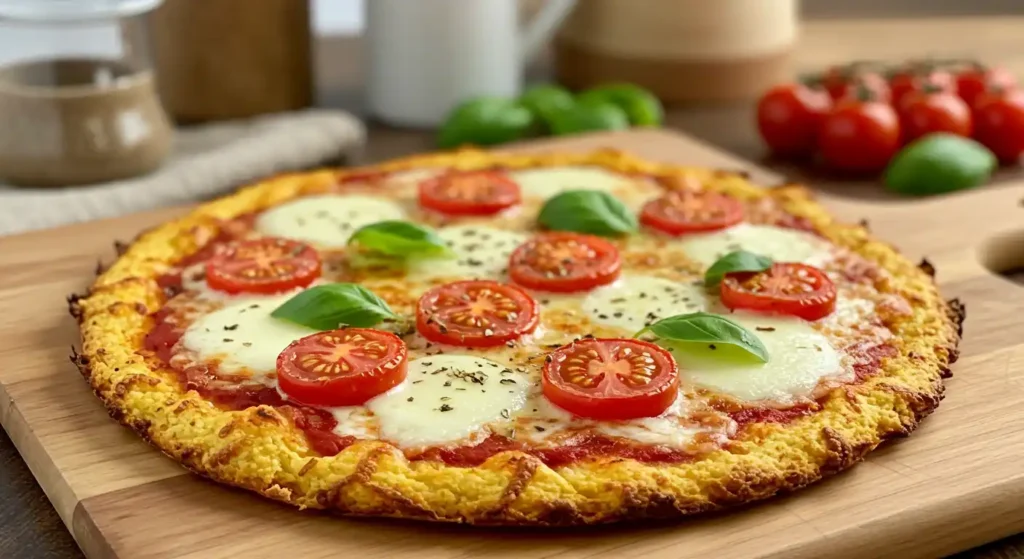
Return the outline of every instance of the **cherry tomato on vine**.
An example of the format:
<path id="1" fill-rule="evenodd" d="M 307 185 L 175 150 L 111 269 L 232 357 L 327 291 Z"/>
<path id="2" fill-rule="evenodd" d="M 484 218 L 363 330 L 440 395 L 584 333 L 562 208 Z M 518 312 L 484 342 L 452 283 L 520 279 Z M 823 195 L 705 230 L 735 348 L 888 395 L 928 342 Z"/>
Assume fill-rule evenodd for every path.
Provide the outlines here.
<path id="1" fill-rule="evenodd" d="M 1016 88 L 1017 82 L 1015 76 L 1003 68 L 997 67 L 987 68 L 980 65 L 974 65 L 959 72 L 956 77 L 958 95 L 972 108 L 983 94 L 990 90 L 1008 91 Z"/>
<path id="2" fill-rule="evenodd" d="M 966 103 L 955 94 L 943 91 L 926 91 L 910 92 L 904 99 L 903 106 L 899 112 L 901 129 L 904 142 L 909 142 L 927 134 L 938 132 L 946 132 L 970 138 L 973 128 L 971 112 Z"/>
<path id="3" fill-rule="evenodd" d="M 1024 91 L 1011 91 L 999 94 L 995 93 L 984 94 L 977 99 L 974 109 L 974 137 L 995 154 L 999 161 L 1006 163 L 1016 162 L 1024 151 Z"/>
<path id="4" fill-rule="evenodd" d="M 953 94 L 957 94 L 957 82 L 953 75 L 947 71 L 910 68 L 904 71 L 899 72 L 890 77 L 889 82 L 891 93 L 891 103 L 900 111 L 910 94 L 927 90 L 941 91 Z"/>
<path id="5" fill-rule="evenodd" d="M 757 121 L 760 134 L 772 152 L 779 156 L 796 158 L 809 157 L 815 152 L 818 129 L 825 115 L 830 110 L 832 103 L 827 91 L 798 84 L 786 84 L 773 87 L 761 97 L 757 107 Z"/>
<path id="6" fill-rule="evenodd" d="M 873 98 L 886 103 L 891 97 L 891 92 L 888 83 L 882 75 L 873 71 L 859 70 L 856 66 L 835 67 L 829 68 L 821 79 L 822 84 L 834 101 L 839 101 L 853 95 L 858 88 L 865 88 L 872 93 Z"/>
<path id="7" fill-rule="evenodd" d="M 898 117 L 894 109 L 884 102 L 870 100 L 848 99 L 838 103 L 824 120 L 819 136 L 819 148 L 823 159 L 833 169 L 854 173 L 871 173 L 881 171 L 900 147 L 900 130 Z"/>

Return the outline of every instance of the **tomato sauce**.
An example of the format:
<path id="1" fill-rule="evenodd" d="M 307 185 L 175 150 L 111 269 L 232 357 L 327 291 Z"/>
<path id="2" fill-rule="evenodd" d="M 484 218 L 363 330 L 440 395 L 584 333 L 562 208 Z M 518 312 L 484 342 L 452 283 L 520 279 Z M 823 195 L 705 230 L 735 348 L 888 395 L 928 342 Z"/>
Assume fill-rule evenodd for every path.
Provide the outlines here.
<path id="1" fill-rule="evenodd" d="M 648 463 L 679 463 L 691 460 L 694 456 L 684 451 L 659 446 L 635 445 L 598 435 L 587 434 L 579 436 L 552 448 L 532 448 L 500 435 L 493 435 L 476 445 L 439 448 L 433 448 L 409 458 L 413 460 L 431 460 L 440 461 L 452 466 L 463 467 L 478 466 L 496 454 L 512 450 L 517 450 L 535 456 L 550 467 L 554 468 L 595 457 L 612 457 L 635 460 Z"/>
<path id="2" fill-rule="evenodd" d="M 752 423 L 786 423 L 807 415 L 814 411 L 811 405 L 800 405 L 783 409 L 764 407 L 746 408 L 730 413 L 730 417 L 737 423 L 739 428 Z"/>
<path id="3" fill-rule="evenodd" d="M 895 347 L 889 344 L 881 344 L 863 348 L 856 348 L 849 350 L 850 354 L 856 357 L 856 361 L 853 366 L 857 381 L 862 381 L 875 374 L 880 370 L 882 360 L 888 358 L 896 356 L 898 352 Z"/>
<path id="4" fill-rule="evenodd" d="M 144 340 L 143 347 L 148 350 L 152 351 L 162 362 L 169 363 L 172 353 L 173 348 L 183 334 L 183 331 L 175 324 L 167 321 L 167 317 L 171 314 L 170 309 L 164 308 L 152 315 L 155 325 L 147 334 Z"/>

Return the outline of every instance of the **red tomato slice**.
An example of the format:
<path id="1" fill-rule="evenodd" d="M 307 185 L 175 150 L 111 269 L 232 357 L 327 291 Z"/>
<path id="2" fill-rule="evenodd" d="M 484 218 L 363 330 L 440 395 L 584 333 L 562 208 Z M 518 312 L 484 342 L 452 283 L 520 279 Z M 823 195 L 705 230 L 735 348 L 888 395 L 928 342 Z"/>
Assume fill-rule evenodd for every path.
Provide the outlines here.
<path id="1" fill-rule="evenodd" d="M 678 392 L 679 380 L 677 365 L 669 353 L 655 344 L 635 339 L 586 339 L 571 343 L 550 353 L 543 369 L 542 388 L 546 397 L 560 407 L 578 416 L 607 420 L 619 420 L 658 416 L 674 402 Z"/>
<path id="2" fill-rule="evenodd" d="M 554 232 L 537 235 L 518 247 L 510 256 L 509 271 L 510 278 L 518 284 L 531 289 L 553 292 L 575 292 L 587 290 L 610 283 L 618 277 L 621 267 L 621 260 L 617 248 L 610 242 L 595 236 L 568 232 Z"/>
<path id="3" fill-rule="evenodd" d="M 671 192 L 659 198 L 647 202 L 641 210 L 640 220 L 643 224 L 671 235 L 678 235 L 722 229 L 739 223 L 744 217 L 742 204 L 737 200 L 722 194 L 706 191 L 679 190 Z"/>
<path id="4" fill-rule="evenodd" d="M 469 347 L 488 347 L 500 345 L 533 331 L 538 326 L 539 316 L 537 305 L 530 295 L 520 288 L 491 281 L 474 280 L 456 282 L 442 285 L 425 292 L 417 304 L 417 328 L 421 335 L 434 342 Z"/>
<path id="5" fill-rule="evenodd" d="M 359 405 L 401 383 L 407 375 L 407 350 L 403 341 L 392 333 L 371 329 L 349 328 L 316 333 L 293 342 L 280 353 L 277 359 L 278 382 L 281 390 L 297 401 L 308 405 L 329 406 Z"/>
<path id="6" fill-rule="evenodd" d="M 834 311 L 837 295 L 835 285 L 821 269 L 798 263 L 776 263 L 768 270 L 756 273 L 737 273 L 727 274 L 721 283 L 721 298 L 724 305 L 731 309 L 742 309 L 791 315 L 810 320 L 817 320 L 830 314 Z"/>
<path id="7" fill-rule="evenodd" d="M 229 293 L 278 293 L 307 286 L 320 276 L 321 262 L 317 251 L 306 244 L 281 238 L 262 238 L 229 244 L 221 251 L 209 259 L 206 264 L 206 281 L 211 288 Z"/>
<path id="8" fill-rule="evenodd" d="M 449 215 L 491 215 L 520 203 L 521 198 L 519 186 L 502 172 L 494 171 L 475 171 L 473 172 L 451 172 L 423 181 L 419 186 L 419 201 L 423 207 Z"/>

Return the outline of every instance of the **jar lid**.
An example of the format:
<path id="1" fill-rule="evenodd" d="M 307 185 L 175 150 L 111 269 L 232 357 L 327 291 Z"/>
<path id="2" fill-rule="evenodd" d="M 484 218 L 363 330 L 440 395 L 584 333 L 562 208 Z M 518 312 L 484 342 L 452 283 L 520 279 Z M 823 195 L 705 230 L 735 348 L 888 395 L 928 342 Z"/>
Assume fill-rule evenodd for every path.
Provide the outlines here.
<path id="1" fill-rule="evenodd" d="M 0 18 L 41 23 L 72 23 L 80 21 L 126 17 L 150 11 L 161 4 L 163 0 L 0 0 Z"/>

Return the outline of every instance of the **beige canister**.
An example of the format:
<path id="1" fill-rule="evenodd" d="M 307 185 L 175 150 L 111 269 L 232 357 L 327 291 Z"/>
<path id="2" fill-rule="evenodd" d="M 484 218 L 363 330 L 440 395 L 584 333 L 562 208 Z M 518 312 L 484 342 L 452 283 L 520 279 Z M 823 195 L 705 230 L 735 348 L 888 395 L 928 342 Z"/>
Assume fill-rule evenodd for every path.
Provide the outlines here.
<path id="1" fill-rule="evenodd" d="M 555 45 L 556 70 L 559 81 L 572 88 L 583 88 L 606 82 L 627 81 L 649 88 L 665 102 L 676 103 L 734 101 L 753 98 L 775 83 L 791 78 L 790 58 L 797 38 L 799 0 L 587 0 L 579 2 L 561 30 Z"/>

